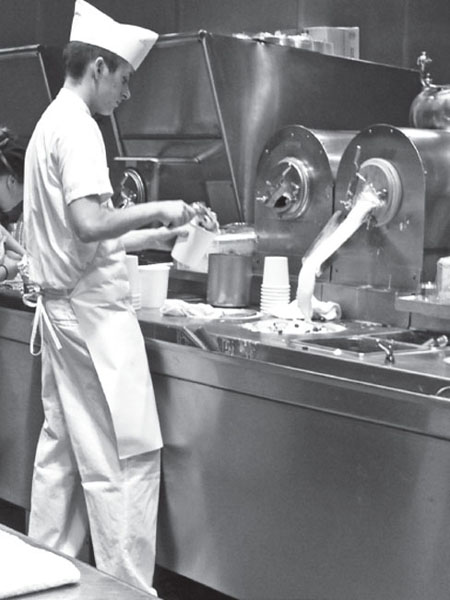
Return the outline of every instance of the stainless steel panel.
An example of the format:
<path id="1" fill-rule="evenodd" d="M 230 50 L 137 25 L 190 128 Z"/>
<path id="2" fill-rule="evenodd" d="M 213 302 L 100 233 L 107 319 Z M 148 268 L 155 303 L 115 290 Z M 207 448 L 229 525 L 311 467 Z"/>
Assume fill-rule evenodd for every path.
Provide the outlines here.
<path id="1" fill-rule="evenodd" d="M 31 480 L 35 449 L 43 418 L 40 391 L 40 361 L 30 355 L 28 347 L 32 315 L 22 311 L 0 308 L 0 371 L 1 375 L 0 396 L 0 498 L 26 509 L 30 507 Z"/>
<path id="2" fill-rule="evenodd" d="M 203 34 L 193 35 L 162 36 L 150 55 L 141 67 L 140 77 L 135 82 L 131 101 L 123 105 L 116 113 L 118 141 L 121 153 L 126 159 L 126 164 L 140 170 L 149 191 L 148 196 L 150 200 L 182 198 L 188 202 L 202 201 L 214 207 L 222 223 L 241 220 L 242 216 L 235 185 L 235 181 L 227 153 L 226 139 L 224 135 L 214 87 L 211 83 L 210 71 Z M 228 182 L 232 188 L 231 194 L 222 195 L 220 204 L 216 198 L 210 199 L 210 189 Z"/>
<path id="3" fill-rule="evenodd" d="M 147 339 L 149 349 L 157 348 L 157 354 L 150 357 L 153 372 L 177 378 L 177 367 L 185 380 L 231 391 L 332 414 L 354 418 L 436 437 L 450 439 L 450 419 L 447 400 L 437 396 L 438 391 L 449 384 L 450 367 L 432 353 L 418 355 L 400 354 L 394 366 L 385 364 L 383 351 L 376 357 L 353 358 L 321 351 L 314 347 L 314 340 L 300 340 L 278 345 L 260 343 L 228 334 L 217 339 L 219 350 L 208 355 L 193 348 L 191 340 L 181 340 L 174 346 L 162 341 L 154 342 Z M 297 393 L 298 387 L 311 390 L 323 383 L 334 390 L 332 394 Z M 197 329 L 195 333 L 209 349 L 210 336 Z M 377 402 L 357 401 L 358 392 L 365 397 L 377 397 Z M 187 364 L 186 369 L 180 367 L 178 360 Z M 397 401 L 403 407 L 399 412 Z"/>
<path id="4" fill-rule="evenodd" d="M 410 326 L 410 315 L 405 312 L 397 311 L 395 304 L 397 293 L 396 289 L 386 289 L 374 288 L 362 282 L 360 285 L 348 285 L 338 284 L 333 281 L 330 282 L 321 282 L 317 295 L 321 300 L 338 302 L 346 319 L 350 319 L 372 321 L 397 326 L 406 327 Z M 367 272 L 361 275 L 361 280 L 365 281 L 364 277 L 368 277 Z M 362 266 L 358 264 L 358 270 Z"/>
<path id="5" fill-rule="evenodd" d="M 338 388 L 331 380 L 264 366 L 220 356 L 220 362 L 201 350 L 151 343 L 149 349 L 165 442 L 158 548 L 158 563 L 239 599 L 272 598 L 347 600 L 351 598 L 398 600 L 446 599 L 450 580 L 447 564 L 450 559 L 449 496 L 450 441 L 384 425 L 378 420 L 369 421 L 314 409 L 315 403 L 325 401 L 377 408 L 393 415 L 396 402 L 400 401 L 403 416 L 418 407 L 412 396 L 393 402 L 392 390 L 377 390 L 372 386 Z M 437 417 L 431 408 L 422 425 Z M 441 401 L 443 412 L 448 413 L 447 401 Z"/>
<path id="6" fill-rule="evenodd" d="M 162 36 L 140 68 L 138 77 L 132 83 L 132 98 L 127 102 L 122 104 L 116 113 L 121 138 L 127 149 L 127 144 L 135 140 L 170 138 L 180 139 L 197 138 L 220 138 L 220 130 L 206 64 L 203 54 L 201 38 L 195 35 L 190 36 Z M 178 43 L 169 43 L 172 38 Z M 134 155 L 134 146 L 130 154 Z"/>
<path id="7" fill-rule="evenodd" d="M 0 118 L 0 124 L 5 124 L 17 134 L 29 138 L 41 114 L 51 101 L 52 97 L 50 86 L 45 69 L 41 50 L 37 45 L 19 48 L 7 48 L 0 51 L 0 105 L 1 109 Z M 29 90 L 33 90 L 32 102 L 30 102 Z"/>

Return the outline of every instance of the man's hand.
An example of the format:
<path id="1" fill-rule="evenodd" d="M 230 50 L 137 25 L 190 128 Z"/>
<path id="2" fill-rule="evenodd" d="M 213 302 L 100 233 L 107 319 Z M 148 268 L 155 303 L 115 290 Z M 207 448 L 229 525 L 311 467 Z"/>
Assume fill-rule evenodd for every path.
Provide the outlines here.
<path id="1" fill-rule="evenodd" d="M 168 228 L 172 229 L 183 225 L 190 221 L 198 212 L 198 209 L 194 206 L 188 204 L 181 200 L 167 200 L 165 201 L 159 201 L 161 216 L 161 222 Z"/>
<path id="2" fill-rule="evenodd" d="M 8 271 L 8 279 L 14 279 L 18 272 L 18 266 L 21 256 L 13 252 L 7 251 L 5 254 L 1 263 L 5 266 Z"/>

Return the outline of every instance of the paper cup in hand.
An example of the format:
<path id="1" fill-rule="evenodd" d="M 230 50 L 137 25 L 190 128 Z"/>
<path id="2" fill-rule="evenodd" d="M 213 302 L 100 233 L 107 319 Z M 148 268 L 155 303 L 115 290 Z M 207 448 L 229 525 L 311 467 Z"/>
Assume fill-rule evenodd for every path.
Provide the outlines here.
<path id="1" fill-rule="evenodd" d="M 186 225 L 187 236 L 178 236 L 173 248 L 171 255 L 176 261 L 191 268 L 198 266 L 207 253 L 217 235 L 217 231 L 209 231 L 192 221 Z"/>
<path id="2" fill-rule="evenodd" d="M 160 308 L 164 303 L 167 297 L 170 266 L 168 263 L 163 263 L 159 264 L 155 264 L 139 266 L 139 273 L 141 292 L 141 303 L 143 308 Z"/>

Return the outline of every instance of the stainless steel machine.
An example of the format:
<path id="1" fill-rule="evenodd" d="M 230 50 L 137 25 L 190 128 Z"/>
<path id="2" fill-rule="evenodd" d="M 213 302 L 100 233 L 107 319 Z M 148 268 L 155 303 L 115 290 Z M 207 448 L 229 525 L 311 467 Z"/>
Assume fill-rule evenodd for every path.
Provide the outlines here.
<path id="1" fill-rule="evenodd" d="M 380 202 L 360 228 L 330 258 L 318 279 L 318 296 L 342 303 L 346 318 L 372 320 L 390 324 L 405 324 L 405 314 L 395 310 L 395 299 L 400 294 L 420 294 L 422 283 L 435 281 L 437 259 L 450 254 L 450 171 L 448 167 L 450 155 L 450 133 L 445 131 L 398 128 L 391 125 L 375 124 L 359 132 L 311 131 L 299 125 L 283 128 L 273 136 L 262 153 L 257 172 L 255 195 L 255 225 L 259 238 L 258 255 L 283 254 L 288 256 L 292 278 L 297 278 L 305 254 L 321 233 L 331 216 L 340 210 L 343 219 L 350 213 L 365 186 L 370 186 Z"/>
<path id="2" fill-rule="evenodd" d="M 188 201 L 203 201 L 217 212 L 221 225 L 236 221 L 255 222 L 254 192 L 258 161 L 268 142 L 281 128 L 294 124 L 325 131 L 358 130 L 374 122 L 388 122 L 400 127 L 408 125 L 408 111 L 412 100 L 420 90 L 420 82 L 416 71 L 348 60 L 300 49 L 200 31 L 192 34 L 171 34 L 162 36 L 140 68 L 138 77 L 133 81 L 131 99 L 119 108 L 114 118 L 115 144 L 115 170 L 118 181 L 123 181 L 124 197 L 137 202 L 180 197 Z M 395 102 L 386 102 L 392 90 L 396 89 Z M 328 142 L 321 142 L 325 147 L 334 135 L 330 132 Z"/>

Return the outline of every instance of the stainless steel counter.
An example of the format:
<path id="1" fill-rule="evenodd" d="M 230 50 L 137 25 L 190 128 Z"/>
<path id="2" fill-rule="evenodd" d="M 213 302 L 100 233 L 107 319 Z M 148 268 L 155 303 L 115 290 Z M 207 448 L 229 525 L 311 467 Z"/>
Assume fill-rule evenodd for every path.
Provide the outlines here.
<path id="1" fill-rule="evenodd" d="M 450 448 L 448 440 L 447 402 L 424 395 L 284 366 L 213 353 L 154 340 L 147 342 L 165 440 L 158 563 L 238 598 L 359 599 L 403 599 L 444 598 L 450 582 L 447 568 L 450 552 L 448 524 L 450 520 L 449 487 Z"/>
<path id="2" fill-rule="evenodd" d="M 445 394 L 450 382 L 450 366 L 444 361 L 449 350 L 395 351 L 395 362 L 386 364 L 384 351 L 361 354 L 315 345 L 314 338 L 255 333 L 236 323 L 164 317 L 152 309 L 139 312 L 153 377 L 164 439 L 163 466 L 157 560 L 160 565 L 239 599 L 364 600 L 447 600 L 450 578 L 448 567 L 450 559 L 450 406 Z M 0 307 L 1 360 L 8 358 L 12 319 L 32 318 L 18 309 Z M 393 333 L 389 328 L 348 323 L 347 333 L 357 335 Z M 30 430 L 29 407 L 26 418 L 22 412 L 22 430 Z M 2 387 L 1 408 L 11 392 Z M 4 480 L 0 476 L 0 495 L 4 495 Z M 0 443 L 4 446 L 4 431 L 0 431 Z M 34 404 L 40 402 L 34 391 Z"/>
<path id="3" fill-rule="evenodd" d="M 209 351 L 193 347 L 191 338 L 185 335 L 183 318 L 163 318 L 155 311 L 143 311 L 140 316 L 149 354 L 165 440 L 164 467 L 158 554 L 159 564 L 238 598 L 357 600 L 445 598 L 450 581 L 447 567 L 450 556 L 450 486 L 447 475 L 450 464 L 450 405 L 445 397 L 450 375 L 446 350 L 397 352 L 394 363 L 386 364 L 384 351 L 363 355 L 316 346 L 313 337 L 303 339 L 275 334 L 258 334 L 231 323 L 188 321 L 188 327 Z M 355 323 L 348 333 L 367 333 L 367 326 Z M 389 328 L 371 327 L 369 333 L 388 334 Z"/>

